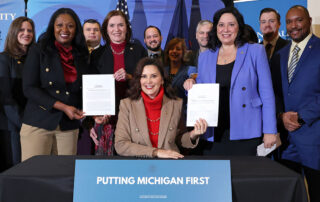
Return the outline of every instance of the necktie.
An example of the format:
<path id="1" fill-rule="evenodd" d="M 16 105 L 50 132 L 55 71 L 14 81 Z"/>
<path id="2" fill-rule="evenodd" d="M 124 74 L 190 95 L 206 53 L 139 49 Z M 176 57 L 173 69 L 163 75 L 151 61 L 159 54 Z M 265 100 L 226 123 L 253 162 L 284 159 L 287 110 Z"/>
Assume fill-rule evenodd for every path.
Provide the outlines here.
<path id="1" fill-rule="evenodd" d="M 290 63 L 288 67 L 288 79 L 289 83 L 291 82 L 292 78 L 294 72 L 296 67 L 299 60 L 298 53 L 300 50 L 300 48 L 296 45 L 294 48 L 291 59 Z"/>
<path id="2" fill-rule="evenodd" d="M 88 48 L 89 52 L 90 55 L 94 49 L 95 48 L 90 48 L 92 47 Z"/>
<path id="3" fill-rule="evenodd" d="M 151 53 L 150 58 L 158 58 L 158 54 L 152 54 Z"/>
<path id="4" fill-rule="evenodd" d="M 267 55 L 268 59 L 270 59 L 272 47 L 273 47 L 272 44 L 268 43 L 269 44 L 266 44 L 265 48 Z"/>

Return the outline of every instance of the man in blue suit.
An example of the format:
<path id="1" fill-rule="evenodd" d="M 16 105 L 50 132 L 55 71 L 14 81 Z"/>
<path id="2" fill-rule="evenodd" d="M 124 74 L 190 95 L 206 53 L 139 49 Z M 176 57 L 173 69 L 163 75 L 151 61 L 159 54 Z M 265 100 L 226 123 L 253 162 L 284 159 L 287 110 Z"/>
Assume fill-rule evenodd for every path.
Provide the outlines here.
<path id="1" fill-rule="evenodd" d="M 289 131 L 289 145 L 282 155 L 285 165 L 301 173 L 303 170 L 308 183 L 310 198 L 310 202 L 320 202 L 319 190 L 320 184 L 320 57 L 320 39 L 310 32 L 311 26 L 311 19 L 308 10 L 302 6 L 292 6 L 286 14 L 286 24 L 287 32 L 292 40 L 288 45 L 278 52 L 280 63 L 284 104 L 284 109 L 282 114 L 280 114 L 285 128 Z"/>

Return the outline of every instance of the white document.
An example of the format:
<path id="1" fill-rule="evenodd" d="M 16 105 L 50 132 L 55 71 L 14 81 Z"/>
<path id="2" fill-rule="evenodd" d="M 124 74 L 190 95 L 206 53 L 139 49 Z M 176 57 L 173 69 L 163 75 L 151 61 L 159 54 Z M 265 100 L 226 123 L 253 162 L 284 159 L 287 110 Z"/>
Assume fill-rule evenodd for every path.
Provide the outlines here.
<path id="1" fill-rule="evenodd" d="M 280 146 L 281 146 L 282 143 L 280 137 L 280 135 L 279 132 L 276 136 L 276 143 L 270 148 L 266 148 L 264 147 L 264 143 L 263 143 L 258 146 L 257 147 L 257 156 L 266 156 Z"/>
<path id="2" fill-rule="evenodd" d="M 205 119 L 210 127 L 217 127 L 218 122 L 219 96 L 219 84 L 194 84 L 192 88 L 188 91 L 188 95 L 187 118 L 187 126 L 193 127 L 196 122 L 199 118 L 201 118 Z"/>
<path id="3" fill-rule="evenodd" d="M 277 148 L 277 145 L 275 144 L 270 148 L 266 148 L 264 147 L 264 143 L 260 144 L 257 148 L 257 156 L 266 156 Z"/>
<path id="4" fill-rule="evenodd" d="M 115 115 L 115 82 L 114 78 L 112 74 L 100 74 L 98 75 L 83 75 L 83 110 L 86 116 L 103 115 Z"/>

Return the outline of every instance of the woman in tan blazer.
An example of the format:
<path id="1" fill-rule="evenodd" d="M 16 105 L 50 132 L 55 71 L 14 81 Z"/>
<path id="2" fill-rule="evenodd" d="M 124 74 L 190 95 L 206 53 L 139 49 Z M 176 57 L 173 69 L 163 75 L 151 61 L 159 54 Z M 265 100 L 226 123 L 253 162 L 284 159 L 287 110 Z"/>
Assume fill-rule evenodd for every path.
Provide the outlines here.
<path id="1" fill-rule="evenodd" d="M 118 154 L 124 156 L 152 157 L 165 158 L 172 158 L 176 159 L 184 157 L 179 152 L 178 145 L 187 148 L 194 148 L 198 142 L 199 136 L 205 132 L 207 128 L 207 122 L 201 118 L 195 125 L 191 132 L 187 132 L 184 119 L 181 117 L 182 113 L 182 100 L 176 97 L 173 90 L 169 84 L 163 68 L 161 64 L 158 60 L 149 58 L 143 58 L 138 64 L 131 83 L 129 91 L 129 97 L 120 101 L 120 110 L 115 133 L 115 148 Z"/>

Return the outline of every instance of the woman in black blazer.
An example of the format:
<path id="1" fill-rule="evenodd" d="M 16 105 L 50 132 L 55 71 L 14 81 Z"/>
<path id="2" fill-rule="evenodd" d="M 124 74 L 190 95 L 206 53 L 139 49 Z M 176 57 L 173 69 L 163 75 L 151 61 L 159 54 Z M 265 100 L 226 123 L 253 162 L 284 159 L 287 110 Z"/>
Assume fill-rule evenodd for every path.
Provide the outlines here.
<path id="1" fill-rule="evenodd" d="M 2 138 L 0 147 L 4 147 L 11 148 L 6 151 L 12 155 L 6 153 L 4 158 L 8 160 L 5 162 L 1 162 L 0 164 L 9 166 L 17 164 L 21 161 L 20 137 L 19 133 L 21 128 L 22 120 L 22 116 L 26 103 L 26 99 L 23 95 L 22 86 L 22 72 L 26 55 L 31 44 L 35 42 L 34 24 L 32 20 L 26 17 L 17 17 L 11 24 L 6 39 L 4 50 L 0 55 L 0 104 L 0 129 L 2 134 L 1 137 L 9 136 L 7 141 Z"/>
<path id="2" fill-rule="evenodd" d="M 82 75 L 88 72 L 88 51 L 79 18 L 73 10 L 68 8 L 59 8 L 52 16 L 49 22 L 48 28 L 38 44 L 31 47 L 25 66 L 23 77 L 23 87 L 24 93 L 28 100 L 24 115 L 21 133 L 22 161 L 35 155 L 46 155 L 53 154 L 72 155 L 76 154 L 76 150 L 78 134 L 79 120 L 84 117 L 81 110 L 82 97 L 81 95 Z"/>
<path id="3" fill-rule="evenodd" d="M 147 53 L 141 44 L 130 41 L 132 33 L 129 22 L 125 14 L 121 11 L 113 10 L 108 13 L 103 22 L 101 30 L 102 36 L 106 44 L 101 49 L 93 51 L 91 57 L 91 67 L 96 70 L 96 73 L 101 74 L 114 74 L 115 79 L 116 97 L 116 112 L 117 114 L 120 100 L 126 97 L 126 92 L 128 88 L 128 82 L 131 78 L 137 64 L 140 59 L 147 56 Z M 117 120 L 116 116 L 106 116 L 102 117 L 95 117 L 96 122 L 97 124 L 90 134 L 96 145 L 96 153 L 110 155 L 113 153 L 113 133 Z M 100 130 L 102 136 L 98 142 L 96 134 L 101 125 L 100 124 L 104 125 L 103 130 Z"/>

